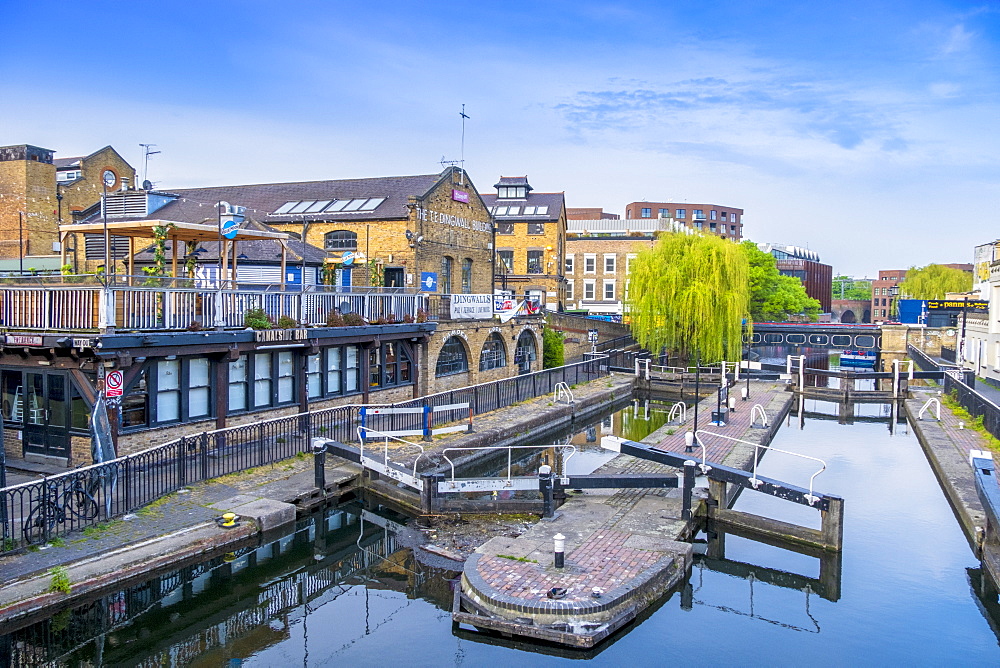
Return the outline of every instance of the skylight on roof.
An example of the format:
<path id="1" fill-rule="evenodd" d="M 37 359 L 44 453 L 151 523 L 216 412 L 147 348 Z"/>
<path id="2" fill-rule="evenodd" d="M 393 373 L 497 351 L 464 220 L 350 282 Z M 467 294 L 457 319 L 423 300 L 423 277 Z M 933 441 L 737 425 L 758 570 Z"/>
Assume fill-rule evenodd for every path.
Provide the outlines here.
<path id="1" fill-rule="evenodd" d="M 315 200 L 311 200 L 307 201 L 301 201 L 286 212 L 291 214 L 304 212 L 307 208 L 315 203 Z"/>
<path id="2" fill-rule="evenodd" d="M 274 211 L 274 215 L 282 214 L 286 213 L 293 207 L 299 203 L 298 201 L 290 201 L 292 202 L 287 202 Z"/>
<path id="3" fill-rule="evenodd" d="M 386 197 L 377 197 L 371 198 L 364 197 L 360 198 L 290 201 L 283 204 L 274 211 L 272 215 L 286 215 L 306 213 L 310 214 L 323 212 L 328 213 L 362 211 L 372 211 L 385 201 Z"/>

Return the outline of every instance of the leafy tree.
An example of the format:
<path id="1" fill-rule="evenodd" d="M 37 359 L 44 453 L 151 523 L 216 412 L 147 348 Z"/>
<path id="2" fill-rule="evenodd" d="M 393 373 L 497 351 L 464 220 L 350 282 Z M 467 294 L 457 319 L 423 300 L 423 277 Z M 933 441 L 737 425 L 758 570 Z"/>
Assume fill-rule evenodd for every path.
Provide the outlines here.
<path id="1" fill-rule="evenodd" d="M 542 332 L 543 354 L 543 368 L 552 368 L 564 365 L 564 334 L 547 326 Z"/>
<path id="2" fill-rule="evenodd" d="M 952 268 L 937 264 L 930 264 L 922 268 L 911 267 L 907 272 L 905 279 L 900 285 L 900 294 L 913 299 L 944 299 L 947 293 L 956 293 L 967 292 L 972 289 L 972 274 L 963 270 Z"/>
<path id="3" fill-rule="evenodd" d="M 749 280 L 747 255 L 739 245 L 712 235 L 669 233 L 662 235 L 653 248 L 643 251 L 633 260 L 627 301 L 633 334 L 641 345 L 650 351 L 673 350 L 689 356 L 697 352 L 703 360 L 711 362 L 723 359 L 739 359 L 741 354 L 743 322 L 749 318 Z"/>
<path id="4" fill-rule="evenodd" d="M 870 301 L 872 296 L 871 293 L 871 282 L 868 280 L 859 280 L 843 275 L 839 275 L 834 277 L 832 284 L 832 294 L 834 299 L 859 300 Z"/>
<path id="5" fill-rule="evenodd" d="M 753 321 L 784 321 L 795 315 L 804 315 L 811 320 L 817 320 L 820 306 L 818 301 L 808 296 L 802 283 L 797 278 L 781 275 L 776 266 L 776 260 L 771 254 L 760 250 L 753 241 L 744 241 L 740 246 L 747 258 L 749 269 L 750 295 L 750 314 Z"/>

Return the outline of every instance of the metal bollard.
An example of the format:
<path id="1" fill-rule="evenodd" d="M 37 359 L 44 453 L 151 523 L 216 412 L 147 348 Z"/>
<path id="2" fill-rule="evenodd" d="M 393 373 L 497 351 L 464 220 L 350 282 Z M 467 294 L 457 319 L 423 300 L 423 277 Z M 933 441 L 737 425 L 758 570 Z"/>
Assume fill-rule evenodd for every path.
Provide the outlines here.
<path id="1" fill-rule="evenodd" d="M 685 452 L 689 453 L 693 451 L 693 445 L 695 436 L 692 431 L 689 431 L 684 434 L 685 448 Z"/>
<path id="2" fill-rule="evenodd" d="M 319 444 L 314 441 L 312 447 L 314 458 L 314 478 L 315 486 L 321 490 L 325 490 L 326 485 L 325 476 L 325 463 L 326 447 L 325 443 Z"/>
<path id="3" fill-rule="evenodd" d="M 539 481 L 539 489 L 543 498 L 543 517 L 548 518 L 552 518 L 554 513 L 553 504 L 553 484 L 551 466 L 544 464 L 539 467 L 538 473 Z"/>
<path id="4" fill-rule="evenodd" d="M 560 569 L 564 567 L 565 536 L 558 532 L 553 538 L 554 542 L 554 567 Z"/>
<path id="5" fill-rule="evenodd" d="M 692 499 L 696 473 L 696 462 L 692 460 L 685 460 L 684 465 L 683 492 L 682 501 L 682 519 L 687 520 L 691 519 L 693 515 L 692 510 Z"/>

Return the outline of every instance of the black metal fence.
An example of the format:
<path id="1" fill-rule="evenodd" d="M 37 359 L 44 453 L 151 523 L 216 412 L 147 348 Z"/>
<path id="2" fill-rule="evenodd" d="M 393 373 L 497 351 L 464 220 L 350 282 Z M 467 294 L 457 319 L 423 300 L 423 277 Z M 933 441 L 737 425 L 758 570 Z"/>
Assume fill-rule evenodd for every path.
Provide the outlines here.
<path id="1" fill-rule="evenodd" d="M 942 346 L 941 349 L 941 355 L 942 359 L 946 360 L 953 363 L 957 362 L 956 350 L 948 347 Z"/>
<path id="2" fill-rule="evenodd" d="M 187 436 L 135 454 L 39 480 L 0 489 L 0 526 L 2 541 L 0 553 L 43 542 L 135 511 L 159 498 L 194 483 L 272 463 L 309 451 L 312 437 L 324 437 L 346 442 L 356 441 L 362 405 L 343 406 Z M 432 412 L 432 427 L 452 422 L 490 411 L 552 392 L 559 381 L 574 385 L 608 375 L 608 357 L 601 358 L 453 390 L 391 405 L 399 408 L 437 407 L 468 403 L 468 407 Z M 371 416 L 366 426 L 381 431 L 420 429 L 425 418 L 422 412 Z"/>
<path id="3" fill-rule="evenodd" d="M 947 372 L 944 378 L 944 391 L 956 399 L 963 408 L 977 421 L 981 419 L 983 427 L 994 437 L 1000 439 L 1000 407 L 977 392 L 967 384 Z"/>

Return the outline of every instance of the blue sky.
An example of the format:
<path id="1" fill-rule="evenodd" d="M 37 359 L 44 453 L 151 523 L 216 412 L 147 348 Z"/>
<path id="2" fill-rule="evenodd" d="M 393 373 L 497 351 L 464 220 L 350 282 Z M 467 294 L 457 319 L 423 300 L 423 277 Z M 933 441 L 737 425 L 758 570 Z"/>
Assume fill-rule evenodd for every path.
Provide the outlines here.
<path id="1" fill-rule="evenodd" d="M 932 1 L 892 2 L 588 2 L 421 3 L 413 2 L 65 2 L 0 0 L 6 38 L 0 45 L 0 144 L 32 143 L 66 156 L 85 154 L 110 143 L 140 168 L 140 143 L 155 143 L 162 152 L 150 159 L 149 178 L 162 188 L 437 172 L 442 159 L 460 158 L 460 105 L 467 105 L 465 163 L 479 190 L 488 190 L 500 175 L 526 175 L 539 191 L 566 191 L 568 206 L 598 206 L 620 214 L 627 202 L 644 199 L 716 203 L 745 209 L 745 234 L 753 240 L 809 246 L 837 271 L 857 275 L 932 262 L 971 262 L 972 246 L 999 238 L 1000 4 Z"/>

